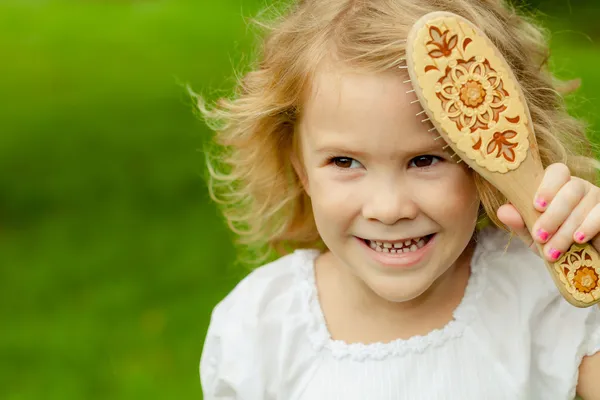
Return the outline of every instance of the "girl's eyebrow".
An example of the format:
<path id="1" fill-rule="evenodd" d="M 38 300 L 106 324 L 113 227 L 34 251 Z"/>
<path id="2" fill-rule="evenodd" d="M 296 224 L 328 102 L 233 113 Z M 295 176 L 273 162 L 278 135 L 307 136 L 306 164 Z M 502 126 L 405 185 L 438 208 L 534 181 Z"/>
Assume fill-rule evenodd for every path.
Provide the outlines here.
<path id="1" fill-rule="evenodd" d="M 316 152 L 320 154 L 340 154 L 347 155 L 355 157 L 365 157 L 368 153 L 363 151 L 357 150 L 353 150 L 349 148 L 342 146 L 325 146 L 316 149 Z"/>
<path id="2" fill-rule="evenodd" d="M 336 146 L 332 145 L 328 145 L 326 146 L 320 147 L 315 150 L 317 154 L 341 154 L 356 157 L 365 157 L 370 153 L 364 151 L 353 149 L 343 145 Z M 408 149 L 404 148 L 399 149 L 398 154 L 424 154 L 430 152 L 442 152 L 445 144 L 444 142 L 429 142 L 421 146 L 415 146 Z"/>

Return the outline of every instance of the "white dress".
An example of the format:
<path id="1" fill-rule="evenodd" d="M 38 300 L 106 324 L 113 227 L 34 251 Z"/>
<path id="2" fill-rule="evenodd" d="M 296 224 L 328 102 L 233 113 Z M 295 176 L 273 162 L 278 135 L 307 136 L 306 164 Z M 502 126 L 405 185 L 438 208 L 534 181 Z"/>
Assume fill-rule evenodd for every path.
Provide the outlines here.
<path id="1" fill-rule="evenodd" d="M 581 309 L 571 306 L 560 296 L 541 260 L 515 237 L 505 253 L 508 237 L 504 232 L 490 228 L 482 231 L 472 261 L 472 272 L 463 300 L 455 311 L 453 320 L 441 329 L 405 340 L 373 344 L 349 344 L 331 339 L 319 303 L 314 278 L 314 260 L 318 253 L 314 250 L 298 250 L 252 272 L 214 309 L 200 363 L 200 376 L 205 400 L 220 399 L 267 400 L 319 400 L 458 399 L 462 400 L 527 399 L 574 399 L 579 367 L 582 357 L 600 351 L 600 307 Z"/>

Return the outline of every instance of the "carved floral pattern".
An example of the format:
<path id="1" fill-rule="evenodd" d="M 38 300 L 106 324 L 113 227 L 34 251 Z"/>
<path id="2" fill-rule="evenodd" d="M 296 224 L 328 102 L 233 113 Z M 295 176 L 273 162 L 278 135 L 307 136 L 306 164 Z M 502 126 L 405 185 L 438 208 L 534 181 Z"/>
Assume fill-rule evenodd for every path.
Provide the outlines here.
<path id="1" fill-rule="evenodd" d="M 574 284 L 577 289 L 581 292 L 585 293 L 589 293 L 598 287 L 598 281 L 599 277 L 595 270 L 589 267 L 583 267 L 578 269 L 575 273 L 574 280 Z"/>
<path id="2" fill-rule="evenodd" d="M 471 107 L 477 107 L 483 103 L 485 99 L 486 93 L 481 83 L 474 81 L 470 80 L 460 89 L 460 98 L 465 105 Z"/>
<path id="3" fill-rule="evenodd" d="M 503 132 L 495 132 L 487 147 L 487 154 L 491 154 L 497 150 L 496 158 L 503 156 L 507 161 L 511 162 L 515 162 L 515 153 L 514 148 L 519 144 L 508 141 L 518 136 L 516 132 L 512 130 L 508 130 Z"/>
<path id="4" fill-rule="evenodd" d="M 576 299 L 583 302 L 590 303 L 600 298 L 600 268 L 595 268 L 594 264 L 598 265 L 599 260 L 594 258 L 587 248 L 582 248 L 575 244 L 575 249 L 567 253 L 564 259 L 555 265 L 556 270 L 564 277 L 565 283 L 568 283 L 568 289 Z"/>
<path id="5" fill-rule="evenodd" d="M 458 42 L 458 35 L 453 35 L 448 39 L 449 30 L 446 30 L 442 33 L 440 29 L 435 26 L 431 26 L 429 32 L 431 40 L 426 43 L 428 45 L 433 45 L 435 48 L 428 53 L 432 58 L 436 58 L 447 57 L 451 55 L 452 51 L 456 46 Z"/>
<path id="6" fill-rule="evenodd" d="M 438 82 L 436 87 L 437 95 L 448 118 L 455 122 L 459 130 L 472 133 L 479 129 L 491 129 L 499 120 L 500 114 L 506 110 L 505 99 L 510 95 L 504 88 L 503 81 L 492 67 L 487 59 L 473 57 L 468 60 L 460 59 L 449 64 L 446 69 L 445 74 Z"/>

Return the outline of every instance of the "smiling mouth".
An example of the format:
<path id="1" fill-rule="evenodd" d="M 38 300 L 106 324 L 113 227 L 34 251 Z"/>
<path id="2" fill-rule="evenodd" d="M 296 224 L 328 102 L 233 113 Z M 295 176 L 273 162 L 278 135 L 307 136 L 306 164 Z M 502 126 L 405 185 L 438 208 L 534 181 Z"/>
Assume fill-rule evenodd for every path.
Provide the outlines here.
<path id="1" fill-rule="evenodd" d="M 433 238 L 435 234 L 431 234 L 421 237 L 395 241 L 383 241 L 364 239 L 361 238 L 370 248 L 377 252 L 396 254 L 408 253 L 417 251 L 422 248 Z"/>

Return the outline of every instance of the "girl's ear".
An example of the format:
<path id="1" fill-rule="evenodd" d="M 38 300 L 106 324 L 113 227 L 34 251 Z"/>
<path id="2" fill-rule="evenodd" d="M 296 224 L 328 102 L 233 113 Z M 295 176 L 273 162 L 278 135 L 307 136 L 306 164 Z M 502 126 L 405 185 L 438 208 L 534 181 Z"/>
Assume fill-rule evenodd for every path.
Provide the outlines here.
<path id="1" fill-rule="evenodd" d="M 290 159 L 293 167 L 306 193 L 310 197 L 308 178 L 302 160 L 298 156 L 297 151 L 292 151 L 290 155 Z"/>

